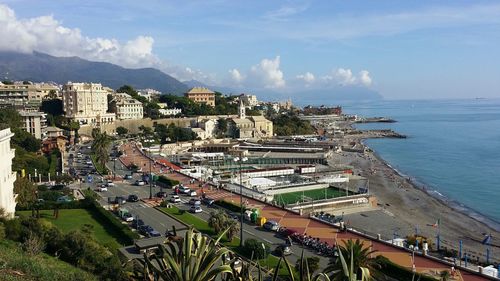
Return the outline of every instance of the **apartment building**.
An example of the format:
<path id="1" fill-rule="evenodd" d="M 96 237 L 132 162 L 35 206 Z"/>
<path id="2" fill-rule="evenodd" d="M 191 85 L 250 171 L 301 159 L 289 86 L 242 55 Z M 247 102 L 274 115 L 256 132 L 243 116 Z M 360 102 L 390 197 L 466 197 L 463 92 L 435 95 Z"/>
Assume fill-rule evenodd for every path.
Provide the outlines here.
<path id="1" fill-rule="evenodd" d="M 12 171 L 12 160 L 15 154 L 15 150 L 10 147 L 10 141 L 14 134 L 10 130 L 10 128 L 5 128 L 7 129 L 0 130 L 0 159 L 3 159 L 0 162 L 0 208 L 4 209 L 7 215 L 7 218 L 13 218 L 15 213 L 16 201 L 17 194 L 14 193 L 14 182 L 16 179 L 16 173 Z"/>
<path id="2" fill-rule="evenodd" d="M 125 93 L 118 93 L 115 95 L 114 106 L 116 109 L 116 119 L 120 120 L 131 119 L 143 119 L 144 116 L 143 111 L 143 104 L 129 95 Z"/>
<path id="3" fill-rule="evenodd" d="M 46 114 L 42 112 L 38 111 L 34 112 L 26 111 L 18 111 L 22 119 L 22 129 L 34 136 L 37 139 L 45 139 L 45 131 L 47 127 L 46 120 Z"/>
<path id="4" fill-rule="evenodd" d="M 99 83 L 77 83 L 69 82 L 63 86 L 63 104 L 66 117 L 74 120 L 82 124 L 98 125 L 102 124 L 113 123 L 116 117 L 114 113 L 108 113 L 108 104 L 107 95 L 109 94 L 109 90 L 104 87 Z"/>

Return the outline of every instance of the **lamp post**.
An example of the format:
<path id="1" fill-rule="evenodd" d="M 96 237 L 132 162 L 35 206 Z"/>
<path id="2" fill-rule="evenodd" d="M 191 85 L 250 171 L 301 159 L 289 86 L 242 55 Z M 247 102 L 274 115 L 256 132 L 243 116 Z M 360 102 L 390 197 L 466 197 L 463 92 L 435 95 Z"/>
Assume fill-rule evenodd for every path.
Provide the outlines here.
<path id="1" fill-rule="evenodd" d="M 244 246 L 243 245 L 243 234 L 244 230 L 243 225 L 243 218 L 244 208 L 243 203 L 242 174 L 242 162 L 244 162 L 248 160 L 248 158 L 242 156 L 242 152 L 240 152 L 240 157 L 236 157 L 232 160 L 239 163 L 239 170 L 240 198 L 240 247 Z"/>

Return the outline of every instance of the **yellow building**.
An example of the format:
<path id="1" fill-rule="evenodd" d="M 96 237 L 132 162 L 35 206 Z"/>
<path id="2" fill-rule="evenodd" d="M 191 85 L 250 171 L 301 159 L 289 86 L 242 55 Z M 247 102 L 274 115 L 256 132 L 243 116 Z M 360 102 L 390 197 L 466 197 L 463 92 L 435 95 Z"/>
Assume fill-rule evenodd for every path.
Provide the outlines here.
<path id="1" fill-rule="evenodd" d="M 211 106 L 215 106 L 215 93 L 212 91 L 206 88 L 200 87 L 194 87 L 186 93 L 185 94 L 186 97 L 192 100 L 197 103 L 204 103 Z"/>

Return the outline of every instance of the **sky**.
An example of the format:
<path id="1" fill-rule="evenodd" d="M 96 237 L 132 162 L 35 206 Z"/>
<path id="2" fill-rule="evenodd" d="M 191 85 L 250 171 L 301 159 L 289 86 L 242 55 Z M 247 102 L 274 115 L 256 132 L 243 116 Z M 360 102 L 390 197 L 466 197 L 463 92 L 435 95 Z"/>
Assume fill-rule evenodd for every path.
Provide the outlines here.
<path id="1" fill-rule="evenodd" d="M 490 97 L 500 97 L 500 1 L 396 1 L 390 0 L 312 1 L 266 1 L 210 0 L 188 1 L 147 0 L 140 1 L 54 0 L 0 0 L 0 50 L 24 52 L 38 51 L 57 56 L 78 56 L 90 60 L 111 62 L 129 68 L 155 67 L 183 81 L 193 79 L 212 85 L 236 88 L 246 92 L 267 90 L 288 93 L 313 90 L 333 91 L 342 87 L 362 88 L 377 92 L 387 99 L 436 99 Z"/>

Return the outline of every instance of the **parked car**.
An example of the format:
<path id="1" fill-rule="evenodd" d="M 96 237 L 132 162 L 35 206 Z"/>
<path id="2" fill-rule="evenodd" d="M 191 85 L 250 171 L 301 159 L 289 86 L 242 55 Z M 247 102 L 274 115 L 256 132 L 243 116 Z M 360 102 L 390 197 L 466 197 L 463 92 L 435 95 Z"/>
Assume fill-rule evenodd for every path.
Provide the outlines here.
<path id="1" fill-rule="evenodd" d="M 109 182 L 109 180 L 106 184 L 107 187 L 112 187 L 116 185 L 112 182 Z"/>
<path id="2" fill-rule="evenodd" d="M 188 194 L 188 196 L 192 197 L 196 197 L 197 195 L 196 191 L 190 191 L 186 194 Z"/>
<path id="3" fill-rule="evenodd" d="M 196 206 L 191 206 L 189 211 L 192 213 L 200 213 L 202 212 L 202 208 L 198 205 L 194 205 Z"/>
<path id="4" fill-rule="evenodd" d="M 202 202 L 208 206 L 211 206 L 215 201 L 216 200 L 206 197 L 202 199 Z"/>
<path id="5" fill-rule="evenodd" d="M 170 198 L 170 202 L 173 203 L 177 203 L 181 202 L 181 200 L 179 196 L 178 195 L 174 195 Z"/>
<path id="6" fill-rule="evenodd" d="M 281 244 L 276 247 L 275 252 L 276 256 L 280 257 L 282 256 L 286 256 L 292 254 L 292 251 L 290 246 L 286 244 Z"/>
<path id="7" fill-rule="evenodd" d="M 147 225 L 141 225 L 143 226 L 139 226 L 139 231 L 142 235 L 149 236 L 149 233 L 154 230 L 151 226 Z"/>
<path id="8" fill-rule="evenodd" d="M 123 220 L 127 222 L 132 222 L 134 220 L 133 215 L 132 215 L 129 213 L 125 213 L 122 217 Z"/>
<path id="9" fill-rule="evenodd" d="M 148 232 L 148 236 L 151 237 L 160 237 L 161 235 L 161 233 L 153 229 L 152 231 Z"/>
<path id="10" fill-rule="evenodd" d="M 279 224 L 275 221 L 270 220 L 265 223 L 264 222 L 263 228 L 270 231 L 278 231 L 279 227 Z"/>
<path id="11" fill-rule="evenodd" d="M 180 193 L 182 193 L 187 194 L 191 191 L 189 187 L 182 186 L 181 185 L 178 189 Z"/>
<path id="12" fill-rule="evenodd" d="M 140 219 L 134 219 L 132 222 L 131 226 L 134 228 L 138 228 L 144 225 L 145 225 L 144 221 Z"/>
<path id="13" fill-rule="evenodd" d="M 103 185 L 100 186 L 97 190 L 97 191 L 102 192 L 107 192 L 108 190 L 107 186 L 103 184 Z"/>
<path id="14" fill-rule="evenodd" d="M 132 194 L 128 196 L 127 201 L 132 202 L 138 202 L 139 200 L 138 196 L 134 194 Z"/>
<path id="15" fill-rule="evenodd" d="M 198 199 L 192 198 L 191 200 L 190 198 L 189 204 L 192 205 L 196 206 L 197 205 L 201 205 L 201 201 Z"/>
<path id="16" fill-rule="evenodd" d="M 71 200 L 73 199 L 68 196 L 62 196 L 58 198 L 57 197 L 57 202 L 60 203 L 67 203 L 73 201 Z"/>
<path id="17" fill-rule="evenodd" d="M 156 197 L 161 198 L 166 198 L 167 196 L 166 192 L 158 192 L 157 194 L 156 192 Z"/>
<path id="18" fill-rule="evenodd" d="M 145 182 L 141 180 L 136 180 L 135 183 L 136 186 L 144 186 L 145 184 Z"/>
<path id="19" fill-rule="evenodd" d="M 124 197 L 118 196 L 117 196 L 113 202 L 113 203 L 118 204 L 120 204 L 121 205 L 126 203 L 126 199 Z"/>
<path id="20" fill-rule="evenodd" d="M 126 175 L 125 174 L 124 179 L 132 179 L 132 176 L 130 175 Z"/>

